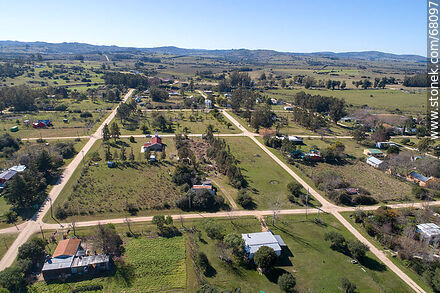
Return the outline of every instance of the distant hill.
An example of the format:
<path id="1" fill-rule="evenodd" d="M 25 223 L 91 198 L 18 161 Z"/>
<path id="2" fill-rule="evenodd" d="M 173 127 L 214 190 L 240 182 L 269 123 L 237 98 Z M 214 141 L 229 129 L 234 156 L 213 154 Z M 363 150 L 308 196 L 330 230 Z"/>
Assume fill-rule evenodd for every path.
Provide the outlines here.
<path id="1" fill-rule="evenodd" d="M 36 42 L 0 41 L 0 54 L 33 54 L 37 53 L 44 54 L 77 54 L 116 53 L 154 53 L 174 55 L 211 56 L 234 58 L 242 58 L 257 59 L 270 57 L 285 56 L 317 57 L 335 59 L 351 59 L 377 61 L 379 60 L 392 61 L 426 62 L 426 57 L 415 55 L 400 55 L 375 51 L 349 52 L 338 53 L 330 52 L 296 53 L 292 52 L 280 52 L 272 50 L 252 50 L 244 49 L 222 50 L 188 49 L 171 46 L 148 48 L 125 47 L 111 46 L 94 45 L 83 43 L 58 43 Z"/>

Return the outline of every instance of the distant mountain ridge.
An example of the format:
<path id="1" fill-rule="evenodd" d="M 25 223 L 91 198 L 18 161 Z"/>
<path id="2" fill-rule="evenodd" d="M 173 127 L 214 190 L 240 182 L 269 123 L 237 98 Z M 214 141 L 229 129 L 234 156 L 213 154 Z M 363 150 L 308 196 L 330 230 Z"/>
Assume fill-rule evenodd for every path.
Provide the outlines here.
<path id="1" fill-rule="evenodd" d="M 427 58 L 419 55 L 404 54 L 402 55 L 375 51 L 349 52 L 334 53 L 336 52 L 316 52 L 308 53 L 280 52 L 273 50 L 265 50 L 259 49 L 255 50 L 245 49 L 218 50 L 180 48 L 173 46 L 168 46 L 148 48 L 125 47 L 102 45 L 93 45 L 85 43 L 69 42 L 58 43 L 36 42 L 0 41 L 0 54 L 33 54 L 37 53 L 44 54 L 82 54 L 105 53 L 111 54 L 114 53 L 154 53 L 174 55 L 211 56 L 232 56 L 244 58 L 258 58 L 280 56 L 294 56 L 315 57 L 336 58 L 340 59 L 377 60 L 421 62 L 425 62 Z"/>

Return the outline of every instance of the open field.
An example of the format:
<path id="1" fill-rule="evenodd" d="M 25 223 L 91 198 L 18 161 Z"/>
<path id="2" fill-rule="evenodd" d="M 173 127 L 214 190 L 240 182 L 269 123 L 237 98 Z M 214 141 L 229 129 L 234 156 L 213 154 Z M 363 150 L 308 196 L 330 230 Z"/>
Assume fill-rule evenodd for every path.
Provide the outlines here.
<path id="1" fill-rule="evenodd" d="M 100 277 L 91 280 L 75 281 L 74 280 L 63 283 L 54 283 L 46 284 L 43 280 L 32 285 L 33 292 L 46 292 L 67 293 L 74 289 L 80 288 L 89 285 L 102 285 L 104 292 L 184 292 L 186 287 L 185 239 L 183 236 L 171 238 L 149 238 L 143 237 L 126 239 L 124 246 L 125 250 L 124 255 L 124 263 L 116 263 L 116 272 L 112 273 L 108 276 Z"/>
<path id="2" fill-rule="evenodd" d="M 249 185 L 248 189 L 257 205 L 257 209 L 268 209 L 278 201 L 281 208 L 287 208 L 298 207 L 298 205 L 289 202 L 287 198 L 287 184 L 295 180 L 291 176 L 274 161 L 261 149 L 247 137 L 228 137 L 224 139 L 229 146 L 232 153 L 238 161 L 243 174 Z"/>
<path id="3" fill-rule="evenodd" d="M 18 233 L 11 233 L 9 234 L 4 234 L 0 235 L 0 259 L 5 254 L 9 247 L 11 245 L 18 235 Z"/>
<path id="4" fill-rule="evenodd" d="M 348 240 L 355 239 L 332 215 L 320 214 L 320 218 L 324 224 L 320 225 L 313 222 L 314 215 L 307 220 L 304 215 L 299 216 L 280 216 L 275 226 L 268 225 L 274 234 L 279 234 L 287 245 L 291 254 L 283 259 L 286 265 L 277 267 L 280 273 L 284 270 L 293 273 L 297 280 L 297 288 L 299 292 L 339 292 L 341 278 L 346 278 L 356 284 L 359 292 L 412 292 L 394 273 L 390 271 L 371 254 L 367 252 L 367 259 L 363 265 L 350 263 L 351 257 L 331 249 L 329 243 L 324 240 L 324 233 L 332 231 L 340 233 Z M 267 217 L 266 223 L 271 223 L 271 217 Z"/>
<path id="5" fill-rule="evenodd" d="M 140 152 L 141 147 L 147 140 L 138 138 L 135 143 L 130 143 L 128 139 L 121 139 L 118 144 L 112 143 L 110 149 L 112 154 L 119 153 L 123 146 L 126 150 L 126 156 L 129 157 L 132 150 L 135 157 L 135 161 L 118 162 L 116 168 L 109 168 L 103 159 L 95 164 L 91 164 L 86 172 L 81 175 L 81 171 L 77 169 L 54 205 L 63 207 L 76 219 L 80 215 L 81 219 L 95 218 L 123 217 L 127 215 L 127 206 L 133 206 L 137 208 L 140 215 L 151 214 L 152 210 L 173 209 L 175 200 L 181 195 L 181 192 L 170 179 L 174 169 L 176 153 L 173 138 L 166 138 L 162 141 L 167 145 L 166 154 L 169 159 L 150 164 Z M 88 160 L 93 152 L 98 152 L 101 158 L 104 159 L 104 148 L 100 139 L 93 147 L 86 159 Z M 158 153 L 159 160 L 161 155 Z"/>
<path id="6" fill-rule="evenodd" d="M 98 127 L 100 121 L 106 117 L 110 112 L 106 110 L 89 112 L 93 116 L 89 117 L 80 117 L 81 113 L 58 112 L 41 112 L 37 113 L 15 114 L 11 115 L 8 117 L 0 117 L 1 121 L 0 133 L 10 133 L 13 137 L 26 138 L 53 137 L 71 137 L 89 135 L 92 131 Z M 33 128 L 32 123 L 36 122 L 39 120 L 51 120 L 53 125 L 54 126 L 43 128 Z M 14 126 L 18 126 L 19 130 L 18 132 L 11 132 L 10 128 Z M 24 123 L 25 120 L 29 120 L 29 125 Z M 67 118 L 67 122 L 62 121 Z"/>
<path id="7" fill-rule="evenodd" d="M 214 117 L 211 112 L 209 113 L 202 110 L 196 110 L 192 111 L 147 111 L 143 112 L 142 116 L 137 116 L 136 118 L 135 127 L 132 127 L 132 123 L 125 123 L 125 126 L 121 123 L 120 119 L 116 118 L 113 121 L 117 122 L 123 135 L 143 134 L 141 129 L 143 126 L 147 127 L 149 132 L 154 133 L 157 129 L 161 134 L 165 133 L 169 134 L 176 133 L 193 133 L 200 134 L 205 132 L 207 127 L 209 124 L 213 125 L 215 132 L 224 133 L 237 133 L 241 132 L 232 125 L 228 125 L 229 121 L 221 120 L 224 122 L 221 122 Z M 165 118 L 167 122 L 171 123 L 171 129 L 162 132 L 154 122 L 153 115 L 161 115 Z"/>
<path id="8" fill-rule="evenodd" d="M 325 139 L 325 141 L 318 139 L 309 139 L 305 138 L 303 142 L 307 145 L 303 145 L 299 148 L 305 152 L 315 146 L 321 149 L 325 148 L 335 141 L 341 141 L 346 147 L 345 153 L 349 156 L 344 164 L 330 164 L 322 162 L 318 163 L 313 166 L 300 163 L 294 165 L 289 165 L 289 167 L 308 177 L 310 181 L 313 176 L 322 172 L 330 170 L 334 171 L 341 175 L 344 180 L 349 183 L 351 187 L 362 187 L 369 191 L 374 198 L 380 202 L 387 203 L 414 200 L 411 190 L 411 184 L 405 181 L 401 181 L 387 174 L 383 171 L 373 168 L 364 162 L 364 156 L 362 153 L 364 147 L 358 145 L 351 139 Z M 281 159 L 285 160 L 279 150 L 267 147 Z"/>
<path id="9" fill-rule="evenodd" d="M 426 111 L 425 101 L 426 99 L 426 92 L 418 90 L 413 93 L 396 90 L 387 89 L 381 90 L 377 89 L 363 90 L 358 89 L 346 90 L 333 90 L 319 89 L 307 90 L 303 89 L 287 90 L 283 90 L 273 90 L 265 91 L 265 93 L 274 98 L 283 99 L 286 101 L 293 101 L 294 94 L 301 91 L 314 95 L 318 95 L 331 96 L 345 99 L 346 103 L 353 106 L 358 107 L 366 105 L 380 112 L 385 111 L 394 111 L 398 109 L 406 113 L 421 114 Z"/>

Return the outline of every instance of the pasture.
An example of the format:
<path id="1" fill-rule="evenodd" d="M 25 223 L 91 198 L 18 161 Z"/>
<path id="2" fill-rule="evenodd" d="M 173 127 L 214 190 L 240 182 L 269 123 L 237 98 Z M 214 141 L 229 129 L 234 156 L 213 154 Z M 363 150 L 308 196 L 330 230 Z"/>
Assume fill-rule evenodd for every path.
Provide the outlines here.
<path id="1" fill-rule="evenodd" d="M 166 133 L 170 134 L 175 133 L 187 133 L 200 134 L 205 133 L 207 127 L 210 123 L 214 128 L 214 132 L 221 133 L 239 133 L 239 130 L 228 121 L 224 119 L 222 115 L 219 114 L 220 120 L 213 116 L 212 112 L 208 113 L 202 110 L 196 110 L 184 111 L 178 110 L 156 111 L 144 111 L 142 115 L 138 115 L 131 121 L 124 122 L 124 125 L 116 116 L 113 121 L 117 122 L 123 135 L 143 134 L 142 127 L 148 129 L 149 133 L 153 133 L 157 130 L 162 134 Z M 162 115 L 169 124 L 170 124 L 171 128 L 164 130 L 160 130 L 153 120 L 153 115 Z"/>
<path id="2" fill-rule="evenodd" d="M 271 158 L 257 145 L 249 138 L 245 137 L 226 137 L 225 140 L 232 153 L 238 161 L 238 165 L 241 169 L 243 175 L 248 183 L 248 192 L 252 197 L 257 205 L 257 209 L 269 209 L 278 202 L 281 208 L 294 208 L 299 206 L 288 201 L 287 196 L 287 184 L 295 180 Z"/>
<path id="3" fill-rule="evenodd" d="M 396 109 L 409 114 L 421 114 L 426 112 L 426 92 L 422 90 L 407 90 L 403 91 L 398 89 L 372 89 L 364 90 L 360 89 L 338 90 L 316 89 L 309 90 L 303 89 L 288 90 L 286 89 L 279 89 L 275 90 L 270 90 L 263 92 L 271 97 L 278 99 L 283 99 L 288 102 L 293 101 L 293 96 L 298 92 L 303 91 L 310 94 L 315 95 L 331 96 L 344 99 L 348 106 L 352 106 L 357 108 L 362 107 L 366 107 L 371 108 L 379 112 L 388 111 L 397 111 Z"/>
<path id="4" fill-rule="evenodd" d="M 270 225 L 272 217 L 267 215 L 266 220 L 272 232 L 281 236 L 288 248 L 281 260 L 284 265 L 276 266 L 276 273 L 280 274 L 287 270 L 296 277 L 297 283 L 296 289 L 300 292 L 339 292 L 342 278 L 346 278 L 356 284 L 359 292 L 412 292 L 403 282 L 371 253 L 367 253 L 367 256 L 363 264 L 354 264 L 350 262 L 352 258 L 340 252 L 335 251 L 330 248 L 330 243 L 324 240 L 325 233 L 332 231 L 340 233 L 348 240 L 356 239 L 338 220 L 331 215 L 320 213 L 319 217 L 324 224 L 318 224 L 314 222 L 315 215 L 309 215 L 308 220 L 304 215 L 280 216 L 276 222 L 275 226 Z"/>

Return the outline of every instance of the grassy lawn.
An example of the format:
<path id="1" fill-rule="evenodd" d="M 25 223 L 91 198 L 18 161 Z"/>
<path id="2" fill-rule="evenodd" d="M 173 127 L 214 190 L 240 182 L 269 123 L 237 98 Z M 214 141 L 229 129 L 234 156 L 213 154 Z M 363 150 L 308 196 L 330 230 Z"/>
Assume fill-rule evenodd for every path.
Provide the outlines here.
<path id="1" fill-rule="evenodd" d="M 279 200 L 281 208 L 293 208 L 299 206 L 292 203 L 287 200 L 287 184 L 295 180 L 273 160 L 257 145 L 249 138 L 245 137 L 225 137 L 225 141 L 229 146 L 231 151 L 239 162 L 239 166 L 249 185 L 249 192 L 255 200 L 258 209 L 268 209 L 277 200 Z"/>
<path id="2" fill-rule="evenodd" d="M 1 234 L 0 237 L 0 260 L 6 252 L 14 241 L 18 235 L 18 233 L 11 233 L 9 234 Z"/>
<path id="3" fill-rule="evenodd" d="M 388 258 L 406 274 L 421 287 L 427 292 L 433 292 L 432 288 L 427 284 L 423 277 L 419 275 L 411 269 L 407 267 L 399 257 L 393 257 L 389 254 L 387 254 Z M 346 213 L 341 213 L 343 217 L 363 235 L 367 239 L 376 247 L 381 250 L 385 249 L 375 238 L 370 236 L 365 230 L 361 224 L 355 223 L 354 219 L 351 216 L 352 212 L 344 212 Z"/>
<path id="4" fill-rule="evenodd" d="M 87 172 L 81 176 L 81 168 L 77 169 L 56 201 L 54 206 L 63 206 L 76 220 L 79 214 L 81 220 L 114 217 L 127 217 L 127 204 L 132 205 L 139 209 L 139 215 L 155 213 L 164 209 L 169 213 L 178 211 L 174 207 L 174 202 L 182 193 L 170 179 L 174 169 L 176 152 L 173 139 L 164 137 L 163 141 L 167 146 L 166 153 L 168 158 L 151 165 L 140 152 L 141 147 L 147 140 L 138 138 L 133 144 L 127 139 L 122 139 L 117 143 L 111 145 L 111 153 L 119 152 L 123 144 L 126 148 L 127 158 L 133 149 L 136 161 L 117 164 L 117 168 L 109 168 L 106 163 L 102 160 L 96 164 L 91 164 Z M 104 159 L 104 148 L 100 139 L 86 156 L 86 162 L 95 150 Z M 162 155 L 158 154 L 158 159 Z"/>
<path id="5" fill-rule="evenodd" d="M 285 216 L 280 216 L 275 225 L 269 227 L 274 234 L 279 234 L 287 245 L 289 251 L 282 251 L 289 257 L 283 257 L 283 266 L 277 267 L 280 272 L 287 271 L 293 273 L 297 281 L 296 289 L 300 292 L 340 292 L 340 280 L 344 277 L 356 284 L 359 292 L 412 292 L 394 273 L 390 271 L 371 253 L 367 253 L 367 258 L 364 265 L 350 263 L 351 257 L 331 249 L 329 244 L 324 239 L 324 233 L 332 231 L 340 233 L 348 240 L 355 239 L 353 235 L 343 227 L 341 223 L 331 215 L 321 213 L 320 218 L 325 223 L 321 226 L 313 221 L 314 215 L 305 220 L 305 215 Z M 271 217 L 267 217 L 266 223 L 271 223 Z"/>
<path id="6" fill-rule="evenodd" d="M 265 92 L 271 97 L 278 98 L 278 99 L 282 98 L 287 101 L 293 101 L 294 94 L 301 91 L 315 95 L 331 96 L 344 99 L 348 105 L 359 106 L 367 105 L 378 110 L 384 111 L 382 110 L 393 111 L 397 108 L 404 112 L 411 113 L 421 113 L 426 111 L 425 101 L 426 99 L 426 92 L 422 91 L 418 91 L 414 93 L 406 92 L 398 90 L 384 89 L 377 89 L 363 90 L 359 89 L 343 90 L 331 90 L 321 89 L 307 90 L 301 89 L 289 90 L 285 90 L 270 90 Z"/>
<path id="7" fill-rule="evenodd" d="M 230 265 L 218 258 L 221 253 L 221 249 L 217 244 L 218 242 L 207 237 L 200 222 L 196 227 L 202 231 L 200 239 L 195 238 L 196 245 L 198 249 L 206 254 L 213 269 L 209 277 L 205 277 L 205 281 L 215 286 L 230 290 L 241 288 L 241 292 L 281 292 L 276 282 L 272 282 L 265 276 L 260 274 L 252 267 L 247 267 L 234 264 Z M 231 220 L 227 219 L 216 219 L 215 221 L 223 227 L 226 234 L 231 233 L 241 234 L 242 233 L 261 232 L 261 227 L 258 221 L 254 218 L 235 218 Z"/>
<path id="8" fill-rule="evenodd" d="M 2 127 L 0 127 L 0 133 L 9 133 L 13 136 L 21 138 L 59 137 L 71 137 L 88 135 L 99 126 L 99 122 L 111 112 L 106 110 L 90 112 L 93 117 L 84 118 L 80 117 L 80 113 L 58 112 L 53 111 L 49 112 L 44 112 L 20 114 L 16 114 L 5 116 L 1 116 L 0 120 Z M 53 125 L 52 127 L 42 128 L 33 128 L 32 123 L 41 120 L 45 120 L 47 119 L 51 120 Z M 19 128 L 19 132 L 10 132 L 10 128 L 17 125 Z M 24 120 L 30 120 L 29 125 L 24 124 Z M 63 119 L 68 119 L 68 121 L 64 123 Z"/>
<path id="9" fill-rule="evenodd" d="M 186 129 L 188 133 L 201 134 L 205 132 L 206 128 L 209 124 L 213 125 L 215 132 L 224 133 L 241 133 L 236 127 L 232 125 L 228 128 L 226 124 L 229 121 L 219 122 L 212 114 L 199 110 L 195 110 L 193 111 L 159 111 L 156 113 L 162 114 L 166 120 L 172 123 L 172 131 L 167 133 L 184 133 L 184 129 Z M 145 124 L 148 128 L 151 134 L 156 130 L 152 125 L 153 121 L 152 116 L 154 112 L 150 111 L 145 111 L 142 116 L 139 117 L 139 129 L 131 130 L 121 125 L 121 121 L 117 118 L 113 120 L 119 124 L 121 130 L 121 134 L 127 135 L 134 134 L 142 134 L 142 130 L 140 128 Z M 163 133 L 160 130 L 159 133 Z"/>
<path id="10" fill-rule="evenodd" d="M 346 148 L 345 153 L 352 157 L 347 159 L 347 163 L 343 165 L 336 165 L 324 163 L 318 163 L 314 166 L 296 163 L 295 166 L 289 165 L 297 174 L 301 173 L 311 181 L 312 176 L 326 170 L 330 170 L 335 171 L 341 175 L 345 181 L 349 183 L 353 187 L 362 187 L 369 191 L 379 202 L 399 202 L 414 199 L 411 190 L 411 185 L 407 182 L 401 181 L 391 176 L 380 170 L 373 168 L 364 162 L 364 157 L 362 153 L 364 148 L 351 139 L 310 139 L 306 138 L 304 141 L 305 145 L 301 146 L 301 150 L 308 151 L 312 146 L 316 146 L 322 149 L 337 141 L 342 142 Z M 269 148 L 272 152 L 285 161 L 280 151 L 275 149 Z M 361 158 L 359 161 L 357 158 Z"/>

